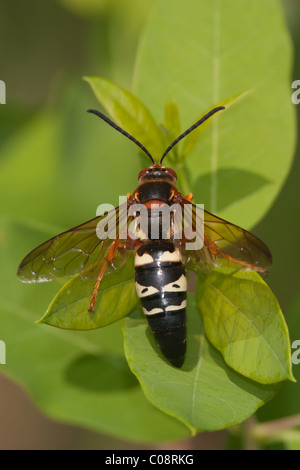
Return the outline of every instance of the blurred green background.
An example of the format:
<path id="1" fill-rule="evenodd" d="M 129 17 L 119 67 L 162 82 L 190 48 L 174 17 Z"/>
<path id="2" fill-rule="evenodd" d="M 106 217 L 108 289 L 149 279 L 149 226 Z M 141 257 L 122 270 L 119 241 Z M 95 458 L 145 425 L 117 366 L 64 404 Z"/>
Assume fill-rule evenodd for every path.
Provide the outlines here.
<path id="1" fill-rule="evenodd" d="M 98 106 L 88 86 L 81 78 L 85 75 L 97 75 L 108 78 L 130 90 L 138 40 L 151 9 L 151 1 L 95 0 L 82 1 L 78 0 L 29 0 L 22 2 L 15 0 L 0 0 L 0 77 L 7 85 L 6 105 L 0 106 L 0 161 L 3 172 L 1 180 L 1 218 L 22 221 L 42 232 L 56 233 L 93 217 L 96 205 L 102 202 L 101 195 L 106 194 L 106 202 L 117 203 L 118 194 L 125 194 L 136 186 L 137 173 L 141 166 L 138 159 L 127 160 L 132 144 L 116 137 L 112 146 L 105 127 L 85 113 L 86 109 Z M 0 448 L 134 448 L 134 444 L 115 440 L 86 430 L 53 422 L 40 413 L 25 392 L 5 376 L 0 376 Z M 278 299 L 284 313 L 291 311 L 286 322 L 296 325 L 292 332 L 300 332 L 296 322 L 297 308 L 290 308 L 299 292 L 299 268 L 300 256 L 297 244 L 300 238 L 299 208 L 300 150 L 298 146 L 292 169 L 284 187 L 271 210 L 253 231 L 268 244 L 273 254 L 274 264 L 267 281 Z M 295 49 L 295 63 L 291 80 L 300 79 L 300 1 L 286 0 L 283 5 Z M 177 443 L 177 448 L 221 448 L 226 440 L 226 432 L 199 435 L 191 441 Z M 283 406 L 275 416 L 273 401 L 259 412 L 260 419 L 272 419 L 291 412 Z M 18 266 L 6 259 L 1 262 L 2 276 L 14 275 Z M 17 245 L 16 250 L 19 261 L 34 245 L 34 241 L 24 238 L 24 246 Z M 118 152 L 124 152 L 124 160 L 117 168 L 111 156 Z M 43 313 L 49 299 L 46 294 L 45 304 L 39 307 Z M 292 341 L 299 338 L 291 336 Z"/>

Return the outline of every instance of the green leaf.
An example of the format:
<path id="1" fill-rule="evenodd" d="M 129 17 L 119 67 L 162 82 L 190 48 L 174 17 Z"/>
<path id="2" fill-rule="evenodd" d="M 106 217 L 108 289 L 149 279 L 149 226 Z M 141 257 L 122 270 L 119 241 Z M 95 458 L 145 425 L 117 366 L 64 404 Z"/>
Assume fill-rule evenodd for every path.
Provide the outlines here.
<path id="1" fill-rule="evenodd" d="M 189 427 L 193 433 L 200 431 L 212 431 L 222 429 L 244 421 L 258 408 L 271 398 L 278 389 L 278 385 L 263 385 L 246 378 L 236 372 L 227 366 L 219 352 L 214 349 L 206 339 L 203 332 L 200 316 L 197 310 L 194 296 L 190 295 L 188 300 L 187 347 L 186 360 L 181 370 L 169 365 L 162 357 L 147 326 L 146 320 L 137 310 L 129 316 L 123 320 L 123 325 L 125 344 L 125 353 L 131 370 L 137 377 L 147 398 L 160 409 L 181 421 Z"/>
<path id="2" fill-rule="evenodd" d="M 101 126 L 99 120 L 86 113 L 87 106 L 91 92 L 84 84 L 68 83 L 66 89 L 62 90 L 63 100 L 57 112 L 44 110 L 19 129 L 1 148 L 0 169 L 0 199 L 7 201 L 1 213 L 22 218 L 31 219 L 58 227 L 54 235 L 95 217 L 97 206 L 102 203 L 119 204 L 119 196 L 133 191 L 137 185 L 137 177 L 141 167 L 139 160 L 132 152 L 131 144 L 127 146 L 122 137 L 116 138 L 117 132 L 109 132 L 108 126 Z M 28 245 L 28 251 L 35 246 Z M 39 243 L 46 241 L 42 238 Z"/>
<path id="3" fill-rule="evenodd" d="M 1 330 L 0 339 L 6 343 L 7 363 L 1 366 L 1 373 L 6 374 L 18 384 L 22 386 L 38 406 L 40 410 L 52 419 L 83 427 L 128 441 L 143 442 L 154 442 L 186 438 L 189 434 L 188 429 L 176 420 L 159 411 L 146 400 L 137 381 L 131 372 L 124 357 L 123 340 L 120 322 L 92 331 L 67 331 L 35 323 L 38 318 L 57 289 L 57 283 L 29 284 L 20 283 L 16 277 L 17 265 L 28 245 L 37 244 L 40 239 L 49 237 L 50 232 L 9 220 L 1 221 L 0 228 L 0 257 L 6 268 L 0 272 L 0 318 Z"/>
<path id="4" fill-rule="evenodd" d="M 276 198 L 290 170 L 295 143 L 295 107 L 291 102 L 291 78 L 292 48 L 280 2 L 276 0 L 262 0 L 258 2 L 246 2 L 238 0 L 190 0 L 183 8 L 182 0 L 158 0 L 146 28 L 141 42 L 136 63 L 134 91 L 145 104 L 158 122 L 163 122 L 164 105 L 166 101 L 176 102 L 179 109 L 182 129 L 186 129 L 203 113 L 221 100 L 235 95 L 242 90 L 256 90 L 213 122 L 202 136 L 185 162 L 188 172 L 188 191 L 193 193 L 195 203 L 204 203 L 207 209 L 230 221 L 249 229 L 264 216 Z"/>
<path id="5" fill-rule="evenodd" d="M 205 332 L 209 340 L 222 354 L 227 364 L 240 373 L 260 383 L 273 383 L 288 379 L 293 380 L 291 369 L 291 357 L 288 330 L 277 300 L 268 286 L 255 271 L 236 271 L 226 268 L 216 268 L 211 273 L 199 275 L 197 290 L 197 303 L 203 318 Z"/>
<path id="6" fill-rule="evenodd" d="M 118 125 L 128 132 L 147 148 L 154 159 L 159 159 L 164 151 L 165 147 L 163 135 L 154 120 L 152 116 L 144 104 L 135 96 L 112 82 L 99 77 L 85 77 L 85 79 L 90 85 L 96 97 L 112 118 Z"/>
<path id="7" fill-rule="evenodd" d="M 223 111 L 219 111 L 219 112 L 215 114 L 210 118 L 202 124 L 187 136 L 184 140 L 183 146 L 181 154 L 184 158 L 189 152 L 191 152 L 197 143 L 200 137 L 205 130 L 211 123 L 215 117 L 219 116 Z M 225 99 L 220 100 L 219 102 L 213 105 L 204 112 L 203 115 L 207 114 L 210 110 L 216 107 L 221 106 L 225 106 L 226 110 L 232 106 L 235 103 L 247 95 L 252 89 L 244 92 L 236 94 L 235 96 Z M 195 120 L 197 121 L 203 116 L 201 115 Z"/>
<path id="8" fill-rule="evenodd" d="M 173 138 L 174 139 L 178 137 L 180 133 L 180 124 L 179 111 L 177 106 L 176 103 L 172 102 L 167 102 L 165 105 L 165 124 L 166 126 L 170 131 Z"/>
<path id="9" fill-rule="evenodd" d="M 134 308 L 138 301 L 135 288 L 134 277 L 134 268 L 133 257 L 131 257 L 123 267 L 106 275 L 101 282 L 99 288 L 94 312 L 89 314 L 88 310 L 95 285 L 95 280 L 83 280 L 81 273 L 69 280 L 60 290 L 52 301 L 44 316 L 39 321 L 39 323 L 45 323 L 49 325 L 65 329 L 84 330 L 88 330 L 106 326 L 119 320 L 130 312 Z"/>
<path id="10" fill-rule="evenodd" d="M 259 421 L 270 421 L 276 419 L 284 419 L 299 414 L 300 375 L 299 354 L 299 347 L 298 342 L 294 343 L 300 339 L 300 317 L 299 313 L 300 309 L 300 292 L 299 292 L 292 301 L 285 314 L 286 319 L 290 333 L 293 368 L 294 375 L 297 381 L 296 383 L 289 382 L 284 382 L 278 393 L 272 402 L 271 402 L 259 412 L 258 417 Z"/>
<path id="11" fill-rule="evenodd" d="M 60 117 L 55 118 L 54 113 L 48 112 L 42 112 L 27 123 L 10 139 L 9 139 L 1 150 L 0 169 L 0 195 L 1 199 L 5 198 L 7 202 L 2 212 L 11 215 L 22 215 L 24 208 L 23 203 L 26 207 L 26 213 L 32 217 L 36 216 L 42 205 L 41 198 L 37 198 L 37 194 L 52 194 L 51 198 L 45 197 L 43 202 L 43 211 L 47 214 L 51 213 L 53 205 L 57 207 L 59 200 L 60 190 L 53 191 L 53 187 L 57 186 L 57 173 L 59 154 L 57 140 L 57 134 L 60 123 Z M 32 171 L 27 171 L 29 167 Z M 19 203 L 21 198 L 22 204 Z"/>

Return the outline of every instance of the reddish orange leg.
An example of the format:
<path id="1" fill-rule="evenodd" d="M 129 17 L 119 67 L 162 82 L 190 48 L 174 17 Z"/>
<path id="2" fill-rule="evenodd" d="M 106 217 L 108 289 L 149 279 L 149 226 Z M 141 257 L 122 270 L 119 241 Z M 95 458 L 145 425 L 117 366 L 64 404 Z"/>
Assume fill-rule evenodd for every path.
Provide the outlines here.
<path id="1" fill-rule="evenodd" d="M 212 254 L 216 256 L 220 256 L 228 260 L 244 266 L 249 268 L 258 272 L 262 272 L 263 274 L 267 276 L 268 272 L 263 268 L 251 264 L 242 260 L 237 259 L 233 257 L 228 254 L 224 253 L 216 247 L 214 243 L 209 241 L 206 236 L 205 238 L 204 236 L 204 242 L 206 246 L 206 247 Z"/>
<path id="2" fill-rule="evenodd" d="M 95 304 L 97 297 L 98 291 L 100 284 L 108 266 L 108 264 L 112 263 L 118 249 L 119 243 L 119 238 L 117 237 L 112 243 L 110 246 L 107 256 L 102 267 L 99 275 L 96 282 L 91 300 L 88 311 L 92 314 L 94 312 Z"/>
<path id="3" fill-rule="evenodd" d="M 191 202 L 193 198 L 193 194 L 191 193 L 190 193 L 183 198 L 185 199 L 190 202 Z"/>

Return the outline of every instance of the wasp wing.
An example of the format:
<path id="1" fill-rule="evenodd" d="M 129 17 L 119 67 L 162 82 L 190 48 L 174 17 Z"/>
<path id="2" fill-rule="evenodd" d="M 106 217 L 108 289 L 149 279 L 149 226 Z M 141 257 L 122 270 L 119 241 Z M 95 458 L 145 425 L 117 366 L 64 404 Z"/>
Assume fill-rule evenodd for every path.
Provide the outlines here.
<path id="1" fill-rule="evenodd" d="M 182 205 L 184 208 L 184 231 L 192 231 L 201 243 L 201 249 L 187 249 L 187 243 L 183 244 L 186 258 L 190 263 L 197 263 L 217 265 L 222 264 L 221 259 L 236 263 L 234 267 L 246 267 L 266 274 L 268 269 L 272 264 L 272 256 L 270 251 L 266 245 L 258 238 L 254 235 L 238 226 L 218 217 L 195 205 L 183 200 Z"/>
<path id="2" fill-rule="evenodd" d="M 81 272 L 85 279 L 85 272 L 89 279 L 97 278 L 103 262 L 113 239 L 121 235 L 120 231 L 123 231 L 121 238 L 126 238 L 127 226 L 130 220 L 127 216 L 127 202 L 113 210 L 101 216 L 99 216 L 83 224 L 66 231 L 50 239 L 39 246 L 29 253 L 23 260 L 18 269 L 18 278 L 23 282 L 33 283 L 34 282 L 48 282 L 60 277 L 68 277 L 73 276 Z M 125 250 L 119 253 L 114 261 L 114 268 L 120 267 L 126 260 L 126 256 Z"/>

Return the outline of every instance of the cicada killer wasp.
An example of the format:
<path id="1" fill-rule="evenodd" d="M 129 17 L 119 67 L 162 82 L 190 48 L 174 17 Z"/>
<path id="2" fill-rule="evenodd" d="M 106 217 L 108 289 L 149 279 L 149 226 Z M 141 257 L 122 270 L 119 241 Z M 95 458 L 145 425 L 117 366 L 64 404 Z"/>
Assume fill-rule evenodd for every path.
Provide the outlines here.
<path id="1" fill-rule="evenodd" d="M 210 111 L 173 141 L 164 152 L 159 162 L 155 162 L 149 151 L 131 135 L 97 110 L 89 110 L 132 141 L 151 159 L 152 165 L 139 173 L 139 185 L 132 193 L 127 195 L 127 201 L 110 213 L 100 216 L 56 236 L 42 244 L 26 256 L 18 268 L 18 278 L 24 282 L 38 282 L 51 281 L 59 277 L 72 276 L 81 272 L 94 277 L 95 283 L 87 314 L 94 311 L 100 282 L 107 273 L 122 266 L 128 258 L 129 253 L 135 252 L 135 275 L 136 291 L 151 330 L 162 353 L 171 364 L 180 368 L 183 364 L 186 352 L 186 328 L 187 284 L 186 271 L 192 263 L 215 266 L 222 259 L 234 264 L 238 268 L 248 268 L 266 274 L 272 262 L 271 253 L 265 244 L 251 233 L 208 212 L 203 210 L 204 230 L 201 235 L 202 239 L 201 249 L 188 249 L 189 236 L 176 236 L 176 226 L 174 212 L 167 231 L 159 230 L 154 237 L 152 231 L 146 234 L 141 231 L 140 236 L 133 236 L 129 228 L 137 215 L 129 215 L 128 209 L 137 204 L 146 209 L 146 218 L 149 222 L 162 207 L 174 206 L 191 210 L 184 212 L 191 232 L 197 233 L 197 206 L 192 203 L 192 193 L 183 197 L 176 187 L 177 176 L 174 170 L 163 166 L 163 160 L 173 147 L 182 139 L 214 114 L 225 108 L 219 105 Z M 115 235 L 112 240 L 107 233 L 105 237 L 98 236 L 101 230 L 111 217 L 117 218 L 114 225 Z"/>

